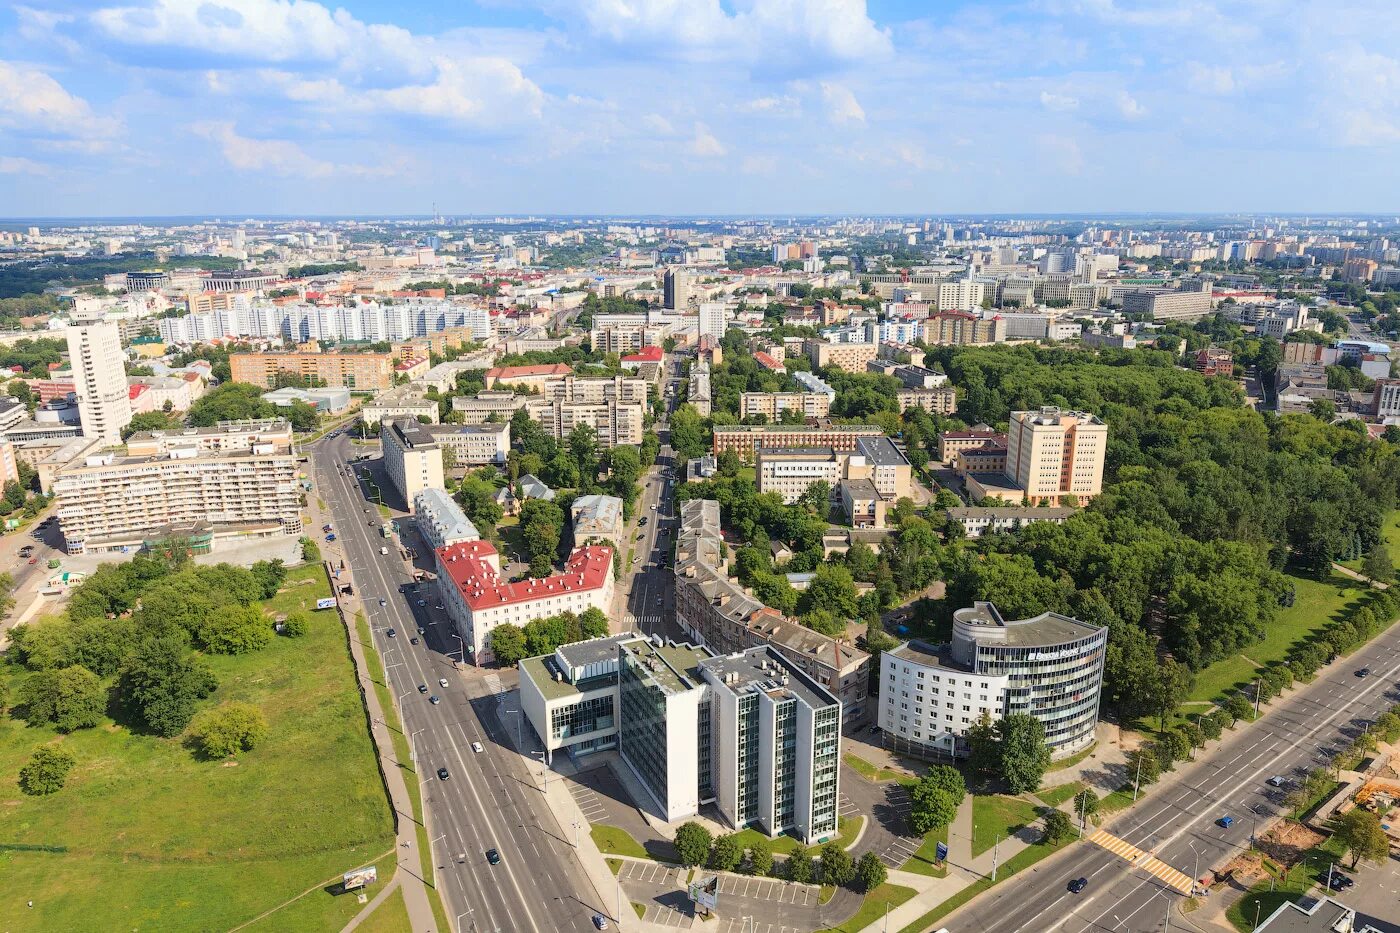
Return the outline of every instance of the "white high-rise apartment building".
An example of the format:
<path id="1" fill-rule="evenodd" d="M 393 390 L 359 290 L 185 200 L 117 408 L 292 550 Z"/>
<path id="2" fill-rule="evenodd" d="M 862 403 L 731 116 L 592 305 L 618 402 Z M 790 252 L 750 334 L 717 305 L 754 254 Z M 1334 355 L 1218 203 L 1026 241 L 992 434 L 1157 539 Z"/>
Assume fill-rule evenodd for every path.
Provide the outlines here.
<path id="1" fill-rule="evenodd" d="M 116 323 L 99 320 L 79 320 L 67 329 L 67 340 L 83 435 L 116 444 L 121 441 L 120 431 L 131 421 L 132 413 L 118 327 Z"/>
<path id="2" fill-rule="evenodd" d="M 1101 493 L 1108 427 L 1097 416 L 1081 411 L 1066 411 L 1053 407 L 1045 407 L 1035 411 L 1015 411 L 1011 413 L 1008 432 L 1007 462 L 1005 475 L 1024 491 L 1026 501 L 1032 504 L 1043 502 L 1058 506 L 1065 495 L 1073 495 L 1082 501 Z"/>
<path id="3" fill-rule="evenodd" d="M 700 336 L 710 335 L 717 340 L 722 339 L 727 328 L 728 320 L 728 310 L 726 305 L 720 302 L 702 302 L 699 307 L 699 327 L 698 332 Z"/>

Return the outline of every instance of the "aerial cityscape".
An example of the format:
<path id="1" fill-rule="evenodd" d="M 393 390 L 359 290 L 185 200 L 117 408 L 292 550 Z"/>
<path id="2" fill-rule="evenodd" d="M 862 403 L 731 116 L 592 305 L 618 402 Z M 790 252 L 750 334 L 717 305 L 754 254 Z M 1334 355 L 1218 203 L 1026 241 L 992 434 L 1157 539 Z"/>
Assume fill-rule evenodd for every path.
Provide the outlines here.
<path id="1" fill-rule="evenodd" d="M 1398 15 L 1382 4 L 1093 2 L 925 5 L 866 0 L 409 4 L 142 0 L 0 11 L 0 719 L 0 931 L 956 933 L 1400 933 L 1400 241 Z"/>

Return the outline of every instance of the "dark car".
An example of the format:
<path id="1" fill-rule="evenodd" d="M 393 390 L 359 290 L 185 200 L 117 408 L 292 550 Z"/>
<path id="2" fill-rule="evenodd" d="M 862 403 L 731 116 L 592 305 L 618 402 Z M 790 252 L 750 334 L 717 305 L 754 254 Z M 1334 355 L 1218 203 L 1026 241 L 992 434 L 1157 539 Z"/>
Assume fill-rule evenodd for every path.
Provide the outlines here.
<path id="1" fill-rule="evenodd" d="M 1071 881 L 1068 886 L 1068 890 L 1073 893 L 1077 894 L 1081 892 L 1087 887 L 1088 881 L 1086 877 L 1080 877 Z"/>
<path id="2" fill-rule="evenodd" d="M 421 642 L 418 637 L 415 636 L 410 638 L 410 643 L 413 645 L 417 645 Z"/>
<path id="3" fill-rule="evenodd" d="M 1333 871 L 1328 880 L 1328 886 L 1331 890 L 1336 891 L 1347 889 L 1354 885 L 1354 879 L 1347 875 Z"/>
<path id="4" fill-rule="evenodd" d="M 384 598 L 380 598 L 378 601 L 379 606 L 382 607 L 386 606 L 386 601 Z"/>
<path id="5" fill-rule="evenodd" d="M 417 689 L 420 694 L 428 694 L 428 688 L 426 684 L 419 684 Z"/>
<path id="6" fill-rule="evenodd" d="M 1359 678 L 1365 678 L 1370 676 L 1371 671 L 1368 667 L 1364 667 L 1355 671 L 1355 676 Z"/>
<path id="7" fill-rule="evenodd" d="M 485 856 L 489 864 L 494 865 L 499 864 L 501 860 L 500 854 L 494 847 L 486 851 Z"/>
<path id="8" fill-rule="evenodd" d="M 397 633 L 394 628 L 388 628 L 387 631 L 387 636 L 391 638 L 396 637 Z"/>
<path id="9" fill-rule="evenodd" d="M 432 704 L 437 706 L 441 702 L 440 698 L 436 695 L 431 695 L 429 699 Z"/>
<path id="10" fill-rule="evenodd" d="M 440 780 L 446 780 L 449 778 L 449 774 L 448 769 L 444 767 L 440 767 L 437 771 L 437 775 Z"/>

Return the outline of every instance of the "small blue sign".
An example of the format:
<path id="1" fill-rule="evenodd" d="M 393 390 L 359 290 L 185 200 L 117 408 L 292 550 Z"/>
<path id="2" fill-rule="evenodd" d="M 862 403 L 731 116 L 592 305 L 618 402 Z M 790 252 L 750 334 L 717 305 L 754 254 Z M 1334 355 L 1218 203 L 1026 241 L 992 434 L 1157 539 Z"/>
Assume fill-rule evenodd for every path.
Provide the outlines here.
<path id="1" fill-rule="evenodd" d="M 936 845 L 936 860 L 940 862 L 945 861 L 948 855 L 948 847 L 946 843 L 938 842 Z"/>

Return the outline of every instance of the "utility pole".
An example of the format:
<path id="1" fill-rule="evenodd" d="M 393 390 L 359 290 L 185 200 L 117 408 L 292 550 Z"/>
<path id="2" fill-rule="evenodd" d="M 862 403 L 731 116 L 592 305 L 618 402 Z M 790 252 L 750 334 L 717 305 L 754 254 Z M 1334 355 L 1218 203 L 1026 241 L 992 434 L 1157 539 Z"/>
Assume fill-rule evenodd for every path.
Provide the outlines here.
<path id="1" fill-rule="evenodd" d="M 991 876 L 991 881 L 995 883 L 997 874 L 998 864 L 998 859 L 1000 835 L 999 834 L 994 845 L 994 858 Z"/>
<path id="2" fill-rule="evenodd" d="M 1142 764 L 1142 753 L 1139 749 L 1134 789 L 1133 800 L 1134 804 L 1137 800 L 1140 781 L 1141 770 Z"/>
<path id="3" fill-rule="evenodd" d="M 1256 721 L 1259 715 L 1261 696 L 1260 686 L 1261 678 L 1256 678 L 1255 685 L 1255 705 L 1254 712 Z"/>

